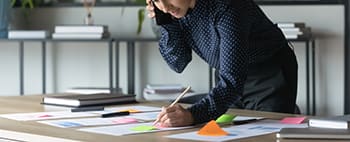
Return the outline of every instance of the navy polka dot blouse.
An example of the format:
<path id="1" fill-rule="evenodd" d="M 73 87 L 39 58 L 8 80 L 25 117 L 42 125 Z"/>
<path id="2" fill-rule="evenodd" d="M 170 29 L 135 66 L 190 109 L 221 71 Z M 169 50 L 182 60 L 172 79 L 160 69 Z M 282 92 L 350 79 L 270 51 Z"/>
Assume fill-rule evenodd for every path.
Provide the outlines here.
<path id="1" fill-rule="evenodd" d="M 215 87 L 211 90 L 207 96 L 193 105 L 188 109 L 193 115 L 195 123 L 200 123 L 215 119 L 227 111 L 232 104 L 241 104 L 240 100 L 247 75 L 248 66 L 258 62 L 262 62 L 271 56 L 281 47 L 287 43 L 281 31 L 267 18 L 259 7 L 251 0 L 196 0 L 196 5 L 184 17 L 175 20 L 171 24 L 163 25 L 161 29 L 162 36 L 159 42 L 159 49 L 161 54 L 169 66 L 176 72 L 181 73 L 192 59 L 192 52 L 194 52 L 212 67 L 219 70 L 219 81 Z"/>

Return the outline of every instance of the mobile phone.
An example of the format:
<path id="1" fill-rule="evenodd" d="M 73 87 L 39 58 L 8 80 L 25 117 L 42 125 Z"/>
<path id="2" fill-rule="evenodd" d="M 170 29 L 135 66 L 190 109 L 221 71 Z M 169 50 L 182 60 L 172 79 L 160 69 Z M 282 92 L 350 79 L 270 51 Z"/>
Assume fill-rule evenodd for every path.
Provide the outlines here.
<path id="1" fill-rule="evenodd" d="M 156 24 L 158 25 L 162 25 L 171 23 L 173 20 L 171 14 L 167 13 L 165 13 L 162 11 L 157 7 L 156 6 L 154 2 L 155 1 L 151 1 L 152 4 L 154 8 L 155 16 Z"/>

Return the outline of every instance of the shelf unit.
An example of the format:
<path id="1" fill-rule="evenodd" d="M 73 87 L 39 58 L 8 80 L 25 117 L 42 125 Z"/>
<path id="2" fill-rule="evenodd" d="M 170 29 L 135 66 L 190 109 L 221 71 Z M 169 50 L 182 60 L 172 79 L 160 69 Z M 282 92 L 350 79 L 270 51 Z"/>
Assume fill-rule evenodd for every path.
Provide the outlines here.
<path id="1" fill-rule="evenodd" d="M 115 89 L 113 89 L 113 42 L 113 38 L 110 38 L 106 39 L 91 40 L 73 39 L 0 39 L 0 41 L 4 41 L 17 42 L 19 43 L 19 85 L 19 91 L 20 95 L 24 95 L 24 47 L 24 43 L 27 42 L 41 42 L 42 58 L 42 94 L 46 94 L 46 44 L 49 42 L 103 42 L 108 43 L 108 61 L 109 67 L 108 71 L 109 71 L 108 75 L 109 81 L 109 89 L 110 89 L 112 93 Z"/>

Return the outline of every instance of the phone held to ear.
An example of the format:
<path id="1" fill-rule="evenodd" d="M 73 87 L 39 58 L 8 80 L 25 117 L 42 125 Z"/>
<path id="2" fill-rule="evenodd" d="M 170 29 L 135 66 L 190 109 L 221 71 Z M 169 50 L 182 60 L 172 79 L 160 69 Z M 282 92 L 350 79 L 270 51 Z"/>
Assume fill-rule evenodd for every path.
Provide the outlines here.
<path id="1" fill-rule="evenodd" d="M 158 25 L 162 25 L 171 23 L 173 19 L 172 18 L 171 14 L 167 13 L 165 13 L 158 8 L 156 6 L 154 2 L 152 1 L 153 6 L 154 8 L 155 16 L 156 24 Z"/>

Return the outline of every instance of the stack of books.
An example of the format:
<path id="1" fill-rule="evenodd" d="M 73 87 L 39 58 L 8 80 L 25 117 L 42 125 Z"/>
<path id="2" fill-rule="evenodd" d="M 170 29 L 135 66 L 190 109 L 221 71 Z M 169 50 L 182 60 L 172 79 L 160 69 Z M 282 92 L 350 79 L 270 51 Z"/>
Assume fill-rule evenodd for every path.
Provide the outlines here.
<path id="1" fill-rule="evenodd" d="M 277 138 L 294 139 L 323 139 L 332 140 L 341 139 L 345 139 L 349 140 L 350 138 L 350 115 L 342 115 L 342 116 L 320 117 L 318 117 L 310 118 L 308 122 L 309 127 L 307 128 L 282 128 L 280 132 L 276 135 Z"/>
<path id="2" fill-rule="evenodd" d="M 47 38 L 49 34 L 48 35 L 48 31 L 44 30 L 10 30 L 8 34 L 8 38 L 11 39 L 43 39 Z"/>
<path id="3" fill-rule="evenodd" d="M 129 94 L 124 94 L 118 93 L 114 94 L 106 93 L 98 93 L 96 94 L 76 94 L 56 95 L 53 96 L 49 95 L 45 95 L 42 99 L 42 104 L 53 105 L 64 106 L 73 107 L 77 107 L 94 106 L 115 105 L 129 103 L 135 103 L 136 101 L 135 95 Z"/>
<path id="4" fill-rule="evenodd" d="M 145 89 L 144 87 L 143 94 L 143 95 L 146 100 L 159 100 L 157 101 L 163 100 L 161 101 L 170 100 L 168 101 L 176 99 L 177 96 L 183 92 L 186 88 L 179 84 L 148 84 Z M 186 95 L 186 96 L 190 96 L 194 94 L 192 90 L 190 90 Z"/>
<path id="5" fill-rule="evenodd" d="M 56 31 L 52 34 L 52 38 L 55 39 L 100 39 L 107 38 L 109 37 L 108 26 L 104 25 L 58 25 L 60 26 L 56 26 L 54 31 Z"/>
<path id="6" fill-rule="evenodd" d="M 280 22 L 276 24 L 281 30 L 287 39 L 298 39 L 310 37 L 311 33 L 311 29 L 310 27 L 306 27 L 306 24 L 302 22 Z"/>

